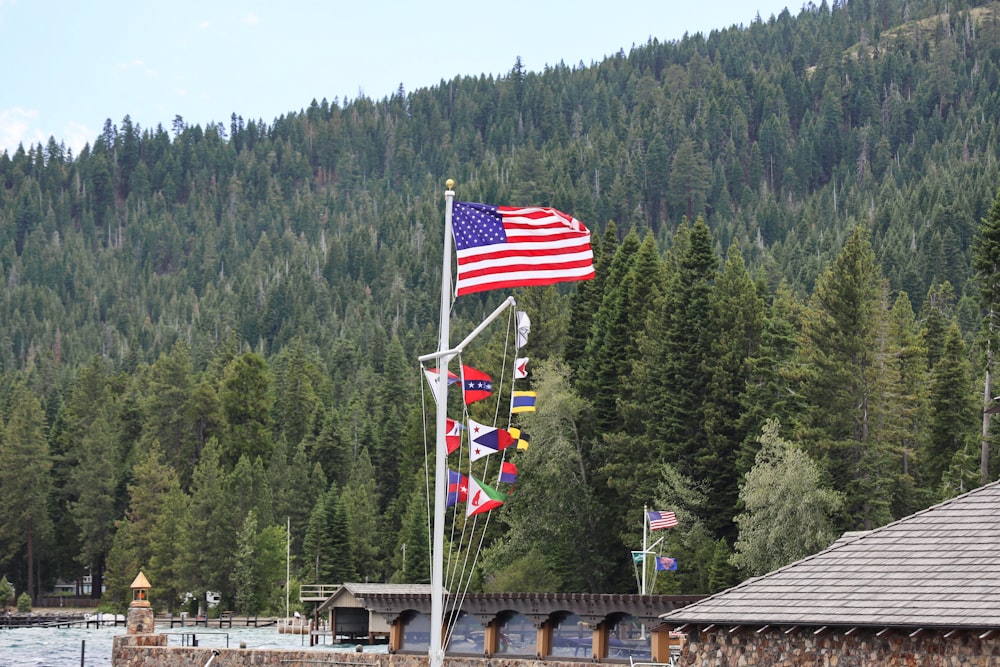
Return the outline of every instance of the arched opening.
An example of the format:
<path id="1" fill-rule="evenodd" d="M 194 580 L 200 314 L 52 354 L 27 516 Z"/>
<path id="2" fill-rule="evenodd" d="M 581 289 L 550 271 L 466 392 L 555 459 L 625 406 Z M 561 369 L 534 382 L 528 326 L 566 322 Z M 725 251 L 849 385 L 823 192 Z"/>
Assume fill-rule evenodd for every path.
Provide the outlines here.
<path id="1" fill-rule="evenodd" d="M 576 614 L 569 613 L 560 617 L 553 616 L 554 625 L 552 635 L 552 657 L 590 658 L 592 651 L 592 630 L 588 624 L 584 622 L 580 616 Z"/>
<path id="2" fill-rule="evenodd" d="M 532 657 L 536 656 L 537 636 L 537 630 L 532 622 L 523 614 L 515 612 L 504 612 L 498 619 L 500 633 L 499 637 L 497 655 L 512 656 L 528 656 Z"/>
<path id="3" fill-rule="evenodd" d="M 425 652 L 429 651 L 430 627 L 430 619 L 427 615 L 411 610 L 401 617 L 399 622 L 403 623 L 402 642 L 399 650 L 407 652 Z"/>
<path id="4" fill-rule="evenodd" d="M 474 616 L 463 612 L 458 617 L 451 632 L 450 639 L 447 649 L 450 653 L 482 655 L 484 651 L 485 632 L 481 622 Z"/>
<path id="5" fill-rule="evenodd" d="M 608 660 L 641 661 L 650 661 L 652 654 L 652 634 L 649 627 L 645 627 L 639 619 L 627 614 L 612 614 L 607 620 L 609 633 L 608 638 Z"/>

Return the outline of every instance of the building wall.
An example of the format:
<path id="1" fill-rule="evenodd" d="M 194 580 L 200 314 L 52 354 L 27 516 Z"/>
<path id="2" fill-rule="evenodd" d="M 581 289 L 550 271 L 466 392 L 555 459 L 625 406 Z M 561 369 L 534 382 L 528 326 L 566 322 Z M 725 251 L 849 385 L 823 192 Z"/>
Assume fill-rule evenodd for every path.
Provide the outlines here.
<path id="1" fill-rule="evenodd" d="M 802 627 L 786 634 L 787 628 L 777 627 L 757 634 L 757 628 L 747 627 L 730 633 L 728 628 L 715 628 L 707 633 L 690 633 L 688 642 L 677 663 L 679 667 L 796 667 L 808 665 L 812 667 L 981 667 L 1000 664 L 1000 637 L 989 637 L 981 641 L 976 631 L 960 631 L 945 639 L 946 630 L 923 630 L 913 638 L 904 630 L 891 630 L 877 637 L 878 629 L 859 629 L 847 635 L 848 628 L 827 629 L 815 635 L 816 627 Z"/>

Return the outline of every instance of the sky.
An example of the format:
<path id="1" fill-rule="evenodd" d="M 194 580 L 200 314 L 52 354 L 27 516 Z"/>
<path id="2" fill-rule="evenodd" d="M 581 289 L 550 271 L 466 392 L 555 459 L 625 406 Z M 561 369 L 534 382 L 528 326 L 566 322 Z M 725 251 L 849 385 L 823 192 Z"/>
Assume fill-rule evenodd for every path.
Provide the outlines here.
<path id="1" fill-rule="evenodd" d="M 543 71 L 546 65 L 589 65 L 650 40 L 672 41 L 693 33 L 750 24 L 758 14 L 765 21 L 788 7 L 794 16 L 801 6 L 782 0 L 537 0 L 523 3 L 441 2 L 302 0 L 0 0 L 0 152 L 47 142 L 50 136 L 76 153 L 99 135 L 107 118 L 117 126 L 126 115 L 142 128 L 171 130 L 176 115 L 190 126 L 221 122 L 228 129 L 232 113 L 271 124 L 279 116 L 307 108 L 314 99 L 345 102 L 363 96 L 378 100 L 393 94 L 401 84 L 406 92 L 440 84 L 457 76 L 507 75 L 519 56 L 527 71 Z"/>

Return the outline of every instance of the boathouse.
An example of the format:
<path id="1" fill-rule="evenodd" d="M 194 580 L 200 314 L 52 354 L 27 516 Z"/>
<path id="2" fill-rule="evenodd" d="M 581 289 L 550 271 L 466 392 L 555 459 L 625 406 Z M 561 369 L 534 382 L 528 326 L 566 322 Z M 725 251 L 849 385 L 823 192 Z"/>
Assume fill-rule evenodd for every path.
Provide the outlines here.
<path id="1" fill-rule="evenodd" d="M 592 661 L 667 661 L 677 640 L 659 620 L 660 614 L 704 598 L 704 596 L 612 595 L 558 593 L 475 593 L 466 595 L 458 605 L 453 600 L 445 605 L 445 613 L 456 621 L 445 640 L 448 654 L 486 657 L 562 659 Z M 316 611 L 329 613 L 329 628 L 339 636 L 368 637 L 370 642 L 386 638 L 391 653 L 427 655 L 429 641 L 431 596 L 428 585 L 368 584 L 344 583 Z"/>
<path id="2" fill-rule="evenodd" d="M 396 618 L 396 614 L 386 615 L 383 611 L 366 608 L 365 599 L 371 599 L 376 596 L 388 596 L 400 599 L 408 599 L 413 597 L 429 599 L 432 587 L 428 584 L 343 583 L 317 609 L 318 614 L 327 613 L 329 617 L 329 627 L 334 641 L 364 639 L 372 644 L 378 641 L 388 642 L 392 620 Z"/>
<path id="3" fill-rule="evenodd" d="M 871 531 L 848 533 L 821 552 L 660 617 L 665 625 L 689 638 L 677 664 L 704 667 L 739 665 L 833 665 L 859 667 L 881 667 L 885 665 L 920 665 L 924 667 L 968 667 L 995 664 L 1000 651 L 1000 482 L 995 482 Z"/>

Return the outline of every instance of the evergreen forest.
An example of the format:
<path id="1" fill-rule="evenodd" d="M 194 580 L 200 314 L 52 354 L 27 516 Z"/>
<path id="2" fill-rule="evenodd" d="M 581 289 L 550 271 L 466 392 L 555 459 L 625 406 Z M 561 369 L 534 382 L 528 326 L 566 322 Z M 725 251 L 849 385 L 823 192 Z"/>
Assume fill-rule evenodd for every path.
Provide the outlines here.
<path id="1" fill-rule="evenodd" d="M 656 533 L 680 568 L 657 578 L 656 593 L 713 593 L 824 548 L 845 531 L 872 529 L 1000 477 L 997 429 L 990 429 L 993 318 L 1000 288 L 1000 2 L 972 0 L 824 0 L 769 18 L 667 42 L 654 39 L 591 63 L 539 67 L 515 57 L 506 75 L 461 77 L 379 98 L 288 100 L 302 109 L 274 119 L 172 120 L 152 128 L 114 119 L 76 155 L 56 139 L 0 154 L 0 575 L 35 599 L 58 582 L 91 582 L 108 605 L 123 605 L 139 569 L 152 582 L 154 604 L 176 611 L 216 590 L 224 608 L 252 614 L 284 609 L 285 584 L 429 581 L 427 466 L 435 422 L 417 357 L 437 349 L 446 179 L 454 178 L 459 201 L 554 207 L 583 221 L 592 232 L 596 279 L 511 292 L 532 321 L 527 386 L 538 392 L 538 411 L 515 416 L 531 447 L 516 453 L 517 489 L 490 517 L 472 585 L 479 591 L 637 592 L 632 551 L 643 544 L 643 508 L 675 511 L 679 525 Z M 454 300 L 451 338 L 458 341 L 509 295 L 485 291 Z M 498 378 L 509 344 L 500 324 L 469 345 L 463 361 Z M 489 423 L 503 396 L 469 406 L 474 419 Z"/>

